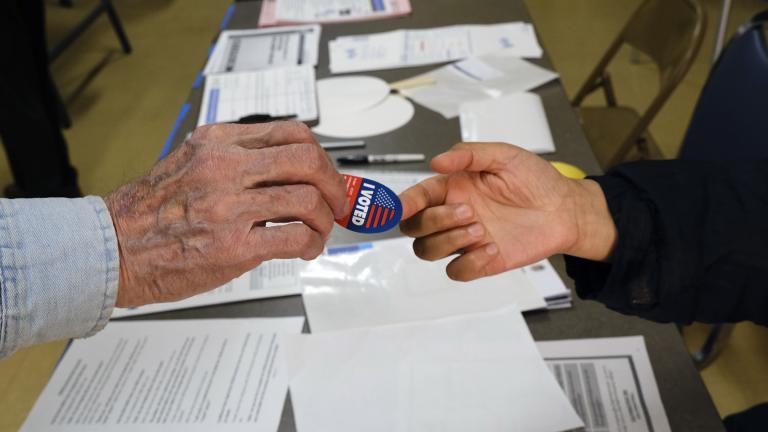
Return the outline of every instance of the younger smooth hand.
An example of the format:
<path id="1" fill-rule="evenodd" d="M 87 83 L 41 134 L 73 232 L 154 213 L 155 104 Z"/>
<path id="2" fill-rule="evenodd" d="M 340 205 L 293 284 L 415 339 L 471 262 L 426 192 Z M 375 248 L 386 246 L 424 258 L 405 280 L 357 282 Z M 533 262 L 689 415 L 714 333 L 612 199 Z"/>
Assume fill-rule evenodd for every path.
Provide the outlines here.
<path id="1" fill-rule="evenodd" d="M 401 194 L 404 209 L 401 230 L 407 235 L 415 237 L 414 252 L 425 260 L 438 260 L 454 254 L 460 254 L 447 267 L 447 273 L 453 279 L 467 281 L 527 265 L 557 253 L 567 253 L 589 259 L 602 260 L 609 256 L 616 239 L 616 229 L 599 185 L 591 180 L 571 180 L 561 175 L 546 161 L 531 153 L 510 144 L 498 143 L 461 143 L 432 160 L 431 166 L 439 175 L 426 180 Z"/>

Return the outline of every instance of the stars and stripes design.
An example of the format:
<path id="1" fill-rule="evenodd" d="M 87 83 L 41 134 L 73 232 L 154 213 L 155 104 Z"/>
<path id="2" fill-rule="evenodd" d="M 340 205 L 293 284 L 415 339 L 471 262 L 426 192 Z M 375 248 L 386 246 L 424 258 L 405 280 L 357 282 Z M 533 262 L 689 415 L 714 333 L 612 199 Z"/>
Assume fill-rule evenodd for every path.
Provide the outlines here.
<path id="1" fill-rule="evenodd" d="M 350 213 L 344 217 L 336 220 L 338 224 L 354 232 L 369 234 L 385 232 L 396 226 L 399 222 L 402 215 L 402 206 L 398 197 L 393 191 L 378 182 L 365 178 L 344 174 L 347 190 L 346 192 Z"/>
<path id="2" fill-rule="evenodd" d="M 395 202 L 387 191 L 380 187 L 375 190 L 373 201 L 371 205 L 366 223 L 366 228 L 372 227 L 377 228 L 385 225 L 394 218 L 396 211 Z"/>

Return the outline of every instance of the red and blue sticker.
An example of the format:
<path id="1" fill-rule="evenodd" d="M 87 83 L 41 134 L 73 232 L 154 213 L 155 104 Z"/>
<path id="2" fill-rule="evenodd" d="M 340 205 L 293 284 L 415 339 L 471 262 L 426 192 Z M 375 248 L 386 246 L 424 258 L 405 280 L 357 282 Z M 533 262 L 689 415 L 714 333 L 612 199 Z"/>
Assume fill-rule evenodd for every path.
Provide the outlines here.
<path id="1" fill-rule="evenodd" d="M 381 233 L 389 230 L 397 226 L 402 216 L 402 205 L 397 195 L 389 188 L 373 180 L 349 175 L 343 175 L 346 182 L 346 192 L 350 210 L 350 214 L 341 219 L 335 220 L 339 225 L 354 232 L 368 234 Z"/>

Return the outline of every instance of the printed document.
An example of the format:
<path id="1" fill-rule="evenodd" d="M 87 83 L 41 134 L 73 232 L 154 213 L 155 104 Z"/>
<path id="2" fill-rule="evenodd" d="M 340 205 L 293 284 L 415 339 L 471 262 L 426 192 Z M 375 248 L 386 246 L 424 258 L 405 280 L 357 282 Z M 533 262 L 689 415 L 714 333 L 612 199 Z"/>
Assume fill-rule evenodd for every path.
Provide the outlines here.
<path id="1" fill-rule="evenodd" d="M 249 115 L 294 116 L 300 121 L 310 121 L 318 118 L 315 72 L 314 67 L 306 65 L 256 71 L 208 75 L 206 79 L 198 126 L 224 122 L 234 122 Z"/>
<path id="2" fill-rule="evenodd" d="M 419 30 L 398 30 L 374 34 L 339 37 L 329 43 L 330 67 L 332 73 L 342 73 L 410 67 L 451 61 L 498 52 L 504 55 L 523 57 L 540 57 L 543 53 L 531 24 L 519 22 L 488 25 L 461 25 Z"/>
<path id="3" fill-rule="evenodd" d="M 298 260 L 274 260 L 263 263 L 253 270 L 212 291 L 204 293 L 179 301 L 153 304 L 132 308 L 115 308 L 111 318 L 118 318 L 191 308 L 249 300 L 297 295 L 301 294 L 303 290 L 299 279 L 300 267 L 304 261 Z"/>
<path id="4" fill-rule="evenodd" d="M 501 307 L 513 305 L 524 311 L 544 308 L 547 304 L 521 271 L 512 271 L 466 283 L 453 281 L 445 273 L 445 267 L 452 257 L 429 263 L 413 255 L 412 239 L 400 238 L 327 248 L 323 255 L 308 263 L 300 274 L 304 289 L 303 299 L 311 330 L 315 333 L 354 328 L 410 322 L 495 310 Z"/>
<path id="5" fill-rule="evenodd" d="M 263 0 L 259 23 L 259 27 L 304 23 L 315 23 L 326 24 L 361 21 L 391 18 L 408 15 L 411 11 L 410 0 Z"/>
<path id="6" fill-rule="evenodd" d="M 670 432 L 670 428 L 665 410 L 662 404 L 657 385 L 642 336 L 629 337 L 585 339 L 537 342 L 540 353 L 586 426 L 586 432 L 620 431 L 633 432 Z"/>
<path id="7" fill-rule="evenodd" d="M 448 118 L 453 118 L 459 115 L 459 108 L 462 103 L 500 97 L 507 94 L 531 90 L 557 78 L 557 74 L 520 58 L 500 55 L 496 53 L 480 57 L 471 57 L 414 77 L 413 80 L 428 79 L 434 80 L 436 84 L 405 89 L 400 91 L 410 99 Z"/>
<path id="8" fill-rule="evenodd" d="M 310 65 L 314 67 L 317 63 L 321 29 L 320 25 L 305 25 L 270 29 L 226 30 L 221 33 L 210 55 L 207 63 L 203 71 L 205 75 L 220 73 L 247 71 L 289 66 Z"/>
<path id="9" fill-rule="evenodd" d="M 283 334 L 299 334 L 303 326 L 304 317 L 284 318 L 222 319 L 197 320 L 113 322 L 95 336 L 74 341 L 68 349 L 22 427 L 23 431 L 59 431 L 88 430 L 108 432 L 119 431 L 243 431 L 275 432 L 278 427 L 287 391 L 287 375 L 280 357 L 282 349 L 279 336 Z"/>
<path id="10" fill-rule="evenodd" d="M 299 432 L 332 431 L 336 432 L 475 431 L 508 431 L 549 432 L 575 429 L 583 425 L 541 358 L 521 314 L 514 307 L 488 312 L 419 322 L 308 335 L 287 335 L 283 342 L 290 382 L 290 390 L 296 427 Z"/>

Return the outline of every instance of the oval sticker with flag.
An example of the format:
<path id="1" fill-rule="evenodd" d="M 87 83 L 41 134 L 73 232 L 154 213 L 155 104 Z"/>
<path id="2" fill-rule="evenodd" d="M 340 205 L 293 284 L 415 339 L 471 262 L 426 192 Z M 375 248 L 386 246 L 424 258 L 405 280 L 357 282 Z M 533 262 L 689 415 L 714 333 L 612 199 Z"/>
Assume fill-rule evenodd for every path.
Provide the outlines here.
<path id="1" fill-rule="evenodd" d="M 390 230 L 398 224 L 402 216 L 402 205 L 397 195 L 387 187 L 373 180 L 344 174 L 346 183 L 350 214 L 341 219 L 335 220 L 338 224 L 351 231 L 365 234 L 380 233 Z"/>

